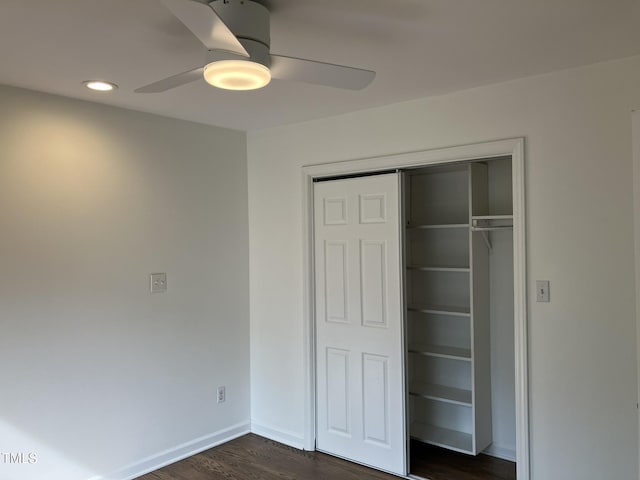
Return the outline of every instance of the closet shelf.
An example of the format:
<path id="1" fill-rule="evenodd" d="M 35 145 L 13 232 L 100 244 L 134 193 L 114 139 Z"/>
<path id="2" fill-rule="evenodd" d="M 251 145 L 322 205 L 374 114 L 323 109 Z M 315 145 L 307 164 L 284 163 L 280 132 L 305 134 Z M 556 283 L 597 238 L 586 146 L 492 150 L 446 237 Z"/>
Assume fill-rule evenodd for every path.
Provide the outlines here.
<path id="1" fill-rule="evenodd" d="M 425 344 L 410 343 L 407 350 L 411 353 L 428 356 L 438 357 L 464 361 L 471 361 L 471 350 L 467 348 L 462 348 L 458 347 L 437 345 Z"/>
<path id="2" fill-rule="evenodd" d="M 407 230 L 418 230 L 439 229 L 447 229 L 468 228 L 470 223 L 446 223 L 444 224 L 425 224 L 407 225 Z"/>
<path id="3" fill-rule="evenodd" d="M 450 306 L 435 305 L 415 304 L 409 304 L 407 308 L 410 311 L 425 313 L 439 314 L 457 316 L 470 316 L 470 307 Z"/>
<path id="4" fill-rule="evenodd" d="M 468 433 L 447 429 L 421 422 L 416 421 L 411 423 L 410 428 L 410 437 L 428 443 L 464 453 L 472 453 L 472 435 Z"/>
<path id="5" fill-rule="evenodd" d="M 471 224 L 470 231 L 480 231 L 507 230 L 513 228 L 513 215 L 489 215 L 485 216 L 471 216 Z"/>
<path id="6" fill-rule="evenodd" d="M 439 272 L 455 272 L 466 273 L 470 272 L 470 267 L 446 266 L 430 266 L 410 265 L 406 265 L 408 270 L 426 271 Z"/>
<path id="7" fill-rule="evenodd" d="M 513 220 L 513 215 L 509 214 L 510 215 L 475 215 L 471 216 L 472 220 Z"/>
<path id="8" fill-rule="evenodd" d="M 409 386 L 409 394 L 433 400 L 469 407 L 472 405 L 472 394 L 470 390 L 465 390 L 441 385 L 425 383 L 412 382 Z"/>

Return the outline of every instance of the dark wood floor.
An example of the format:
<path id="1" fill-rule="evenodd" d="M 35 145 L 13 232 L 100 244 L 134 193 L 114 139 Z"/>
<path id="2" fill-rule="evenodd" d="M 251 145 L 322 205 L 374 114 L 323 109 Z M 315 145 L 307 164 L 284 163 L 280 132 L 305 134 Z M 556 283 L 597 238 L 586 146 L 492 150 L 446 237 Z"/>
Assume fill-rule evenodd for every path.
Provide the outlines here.
<path id="1" fill-rule="evenodd" d="M 398 477 L 385 474 L 330 456 L 315 452 L 304 452 L 266 439 L 255 435 L 249 434 L 139 478 L 139 480 L 323 480 L 360 480 L 364 479 L 381 480 L 397 480 Z"/>
<path id="2" fill-rule="evenodd" d="M 140 477 L 138 480 L 360 480 L 364 479 L 377 480 L 398 480 L 396 476 L 386 474 L 318 452 L 304 452 L 266 439 L 255 435 L 250 434 Z M 422 453 L 421 446 L 412 446 L 412 455 L 427 453 L 432 457 L 429 466 L 429 478 L 433 480 L 513 480 L 516 476 L 503 476 L 502 469 L 492 470 L 496 467 L 491 465 L 492 461 L 485 467 L 474 467 L 477 471 L 470 471 L 468 466 L 461 464 L 454 465 L 448 470 L 434 460 L 434 451 Z M 426 476 L 428 469 L 422 470 L 423 466 L 421 462 L 416 462 L 414 473 Z M 485 459 L 496 460 L 489 457 Z"/>
<path id="3" fill-rule="evenodd" d="M 421 442 L 412 441 L 410 453 L 411 473 L 432 480 L 516 480 L 516 467 L 515 463 L 484 455 L 472 456 L 425 444 Z"/>

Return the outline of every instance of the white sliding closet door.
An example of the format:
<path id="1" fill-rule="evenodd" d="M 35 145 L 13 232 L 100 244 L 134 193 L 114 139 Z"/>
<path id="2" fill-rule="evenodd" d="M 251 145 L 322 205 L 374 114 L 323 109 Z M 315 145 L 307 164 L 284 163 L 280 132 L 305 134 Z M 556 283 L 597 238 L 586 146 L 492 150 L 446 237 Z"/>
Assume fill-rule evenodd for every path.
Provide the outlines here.
<path id="1" fill-rule="evenodd" d="M 366 177 L 319 182 L 314 185 L 316 345 L 317 363 L 317 446 L 319 450 L 400 475 L 406 475 L 402 322 L 401 278 L 398 174 L 386 174 Z"/>

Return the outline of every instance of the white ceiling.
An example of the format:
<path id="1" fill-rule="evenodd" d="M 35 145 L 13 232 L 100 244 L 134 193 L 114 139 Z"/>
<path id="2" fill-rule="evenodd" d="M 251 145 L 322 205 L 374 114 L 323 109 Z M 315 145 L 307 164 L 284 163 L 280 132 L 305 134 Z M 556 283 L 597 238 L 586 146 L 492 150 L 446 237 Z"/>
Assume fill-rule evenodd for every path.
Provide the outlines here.
<path id="1" fill-rule="evenodd" d="M 377 78 L 363 91 L 344 91 L 327 87 L 275 80 L 263 90 L 248 92 L 222 92 L 200 81 L 159 94 L 135 94 L 133 89 L 203 64 L 205 51 L 197 39 L 156 0 L 0 0 L 0 84 L 12 85 L 219 126 L 251 130 L 329 116 L 365 108 L 409 100 L 640 53 L 640 0 L 263 0 L 271 8 L 272 53 L 376 70 Z M 121 87 L 114 92 L 102 95 L 85 90 L 81 81 L 96 78 L 111 80 Z"/>

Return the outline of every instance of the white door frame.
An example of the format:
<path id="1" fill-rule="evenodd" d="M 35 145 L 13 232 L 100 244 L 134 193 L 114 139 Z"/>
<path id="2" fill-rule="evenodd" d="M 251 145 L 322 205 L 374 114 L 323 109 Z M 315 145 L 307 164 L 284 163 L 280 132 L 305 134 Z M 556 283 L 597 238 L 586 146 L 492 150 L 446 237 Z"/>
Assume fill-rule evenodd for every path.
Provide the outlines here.
<path id="1" fill-rule="evenodd" d="M 526 276 L 524 137 L 502 140 L 400 154 L 306 166 L 302 168 L 303 218 L 303 327 L 305 387 L 305 408 L 304 449 L 314 450 L 316 434 L 315 420 L 316 416 L 315 401 L 315 345 L 313 239 L 313 180 L 319 178 L 424 166 L 503 156 L 512 156 L 514 272 L 514 321 L 516 437 L 517 480 L 530 480 L 528 369 L 527 287 Z"/>

